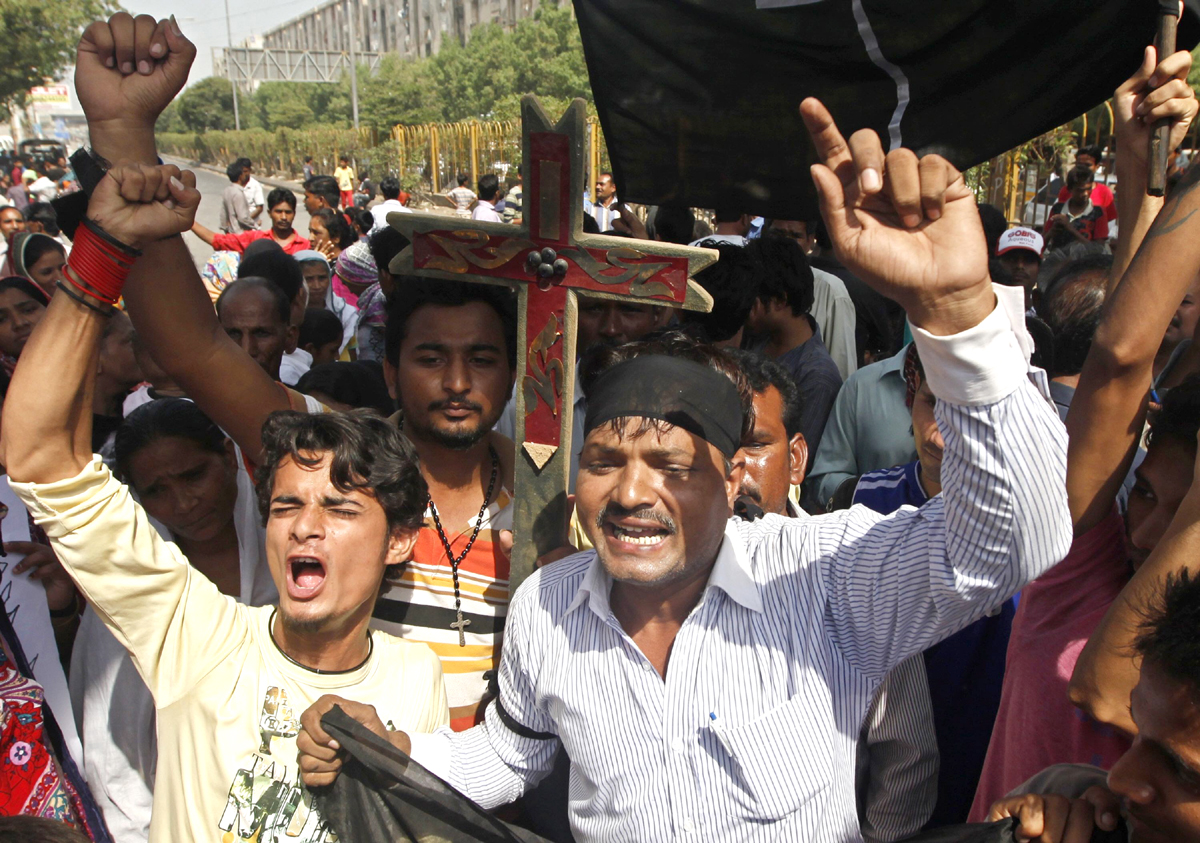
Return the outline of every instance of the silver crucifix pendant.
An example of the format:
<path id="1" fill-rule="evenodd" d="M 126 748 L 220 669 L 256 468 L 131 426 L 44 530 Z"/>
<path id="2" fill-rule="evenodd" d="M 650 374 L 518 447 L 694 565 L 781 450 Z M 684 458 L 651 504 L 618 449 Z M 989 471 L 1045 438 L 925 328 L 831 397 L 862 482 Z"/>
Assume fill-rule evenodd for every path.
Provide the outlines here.
<path id="1" fill-rule="evenodd" d="M 460 647 L 465 647 L 465 627 L 470 625 L 471 621 L 468 619 L 464 620 L 461 609 L 456 609 L 457 617 L 457 621 L 450 624 L 451 629 L 457 629 L 460 641 Z"/>

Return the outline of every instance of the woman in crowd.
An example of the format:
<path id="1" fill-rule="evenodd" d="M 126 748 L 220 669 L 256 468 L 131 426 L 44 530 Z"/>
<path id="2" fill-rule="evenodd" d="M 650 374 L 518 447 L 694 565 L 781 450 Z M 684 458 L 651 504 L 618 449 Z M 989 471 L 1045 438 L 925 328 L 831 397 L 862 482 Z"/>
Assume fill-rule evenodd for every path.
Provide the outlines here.
<path id="1" fill-rule="evenodd" d="M 66 251 L 62 244 L 52 237 L 44 233 L 18 232 L 11 237 L 5 274 L 25 277 L 37 284 L 45 293 L 48 298 L 53 296 L 58 282 L 64 280 L 63 269 L 66 262 Z"/>
<path id="2" fill-rule="evenodd" d="M 15 276 L 0 279 L 0 365 L 3 369 L 5 386 L 14 369 L 21 353 L 33 330 L 40 321 L 49 303 L 49 298 L 43 290 L 26 278 Z"/>
<path id="3" fill-rule="evenodd" d="M 309 226 L 309 234 L 313 248 L 323 254 L 331 263 L 335 263 L 341 252 L 357 241 L 357 236 L 344 214 L 328 208 L 322 208 L 311 215 Z"/>
<path id="4" fill-rule="evenodd" d="M 272 602 L 277 595 L 263 556 L 264 540 L 251 482 L 236 447 L 193 402 L 179 398 L 163 398 L 141 406 L 124 421 L 116 434 L 115 453 L 118 473 L 131 488 L 163 537 L 176 543 L 192 565 L 224 592 L 252 606 Z M 157 752 L 154 703 L 125 650 L 90 608 L 83 615 L 71 662 L 70 681 L 73 706 L 85 748 L 84 772 L 116 841 L 145 841 L 148 836 Z"/>

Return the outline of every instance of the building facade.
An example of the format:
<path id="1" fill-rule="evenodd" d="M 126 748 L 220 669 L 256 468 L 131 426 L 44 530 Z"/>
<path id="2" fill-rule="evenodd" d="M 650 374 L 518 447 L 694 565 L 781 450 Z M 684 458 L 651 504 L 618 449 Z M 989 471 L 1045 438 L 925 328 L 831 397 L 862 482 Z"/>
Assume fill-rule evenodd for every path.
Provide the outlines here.
<path id="1" fill-rule="evenodd" d="M 358 52 L 397 53 L 407 58 L 430 56 L 438 52 L 443 43 L 466 43 L 472 28 L 483 23 L 496 23 L 509 28 L 522 18 L 532 16 L 541 0 L 330 0 L 262 35 L 262 46 L 268 49 L 280 49 L 342 52 L 350 50 L 351 19 L 353 13 L 354 49 Z"/>

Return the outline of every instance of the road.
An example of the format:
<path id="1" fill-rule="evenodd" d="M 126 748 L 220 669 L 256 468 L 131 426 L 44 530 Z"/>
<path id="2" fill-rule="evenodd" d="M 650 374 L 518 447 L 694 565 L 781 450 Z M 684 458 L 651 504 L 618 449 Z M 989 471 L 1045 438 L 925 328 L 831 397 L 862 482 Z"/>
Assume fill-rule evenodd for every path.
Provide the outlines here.
<path id="1" fill-rule="evenodd" d="M 230 183 L 226 176 L 198 167 L 193 169 L 202 198 L 197 217 L 201 224 L 214 231 L 219 231 L 219 221 L 221 206 L 221 194 Z M 213 249 L 193 234 L 185 232 L 184 237 L 198 269 L 202 269 Z M 297 215 L 294 226 L 302 235 L 307 237 L 309 218 L 303 204 L 303 193 L 297 189 Z M 164 158 L 165 162 L 186 168 L 187 162 L 178 159 Z M 268 228 L 270 223 L 265 210 L 260 218 L 264 229 Z M 264 196 L 270 192 L 271 186 L 264 183 Z"/>

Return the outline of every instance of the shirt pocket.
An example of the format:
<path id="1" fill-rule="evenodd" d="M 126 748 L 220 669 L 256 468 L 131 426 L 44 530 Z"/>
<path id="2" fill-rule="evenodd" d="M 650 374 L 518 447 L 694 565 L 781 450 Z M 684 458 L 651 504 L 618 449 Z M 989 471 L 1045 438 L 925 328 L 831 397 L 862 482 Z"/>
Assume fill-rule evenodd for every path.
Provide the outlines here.
<path id="1" fill-rule="evenodd" d="M 809 698 L 798 695 L 744 725 L 732 728 L 712 727 L 718 740 L 730 757 L 730 771 L 752 801 L 746 805 L 752 817 L 766 821 L 778 820 L 793 813 L 829 785 L 833 768 L 831 730 L 833 726 Z"/>

